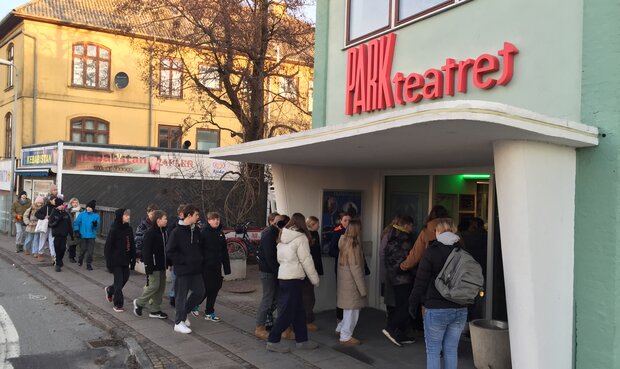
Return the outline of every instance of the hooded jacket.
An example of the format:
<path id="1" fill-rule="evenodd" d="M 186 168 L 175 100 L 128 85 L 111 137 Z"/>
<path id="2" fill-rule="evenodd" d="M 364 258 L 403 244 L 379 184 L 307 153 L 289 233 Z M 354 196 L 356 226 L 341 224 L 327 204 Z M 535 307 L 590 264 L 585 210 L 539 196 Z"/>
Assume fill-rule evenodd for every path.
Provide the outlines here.
<path id="1" fill-rule="evenodd" d="M 426 309 L 455 308 L 462 308 L 463 306 L 447 300 L 441 295 L 435 287 L 435 281 L 450 254 L 459 240 L 458 236 L 450 232 L 444 232 L 432 243 L 428 247 L 424 253 L 418 267 L 414 286 L 410 298 L 410 306 L 414 308 L 421 302 Z"/>
<path id="2" fill-rule="evenodd" d="M 95 239 L 97 234 L 97 229 L 99 225 L 100 221 L 99 215 L 95 212 L 82 211 L 78 215 L 76 220 L 74 224 L 74 231 L 79 232 L 82 239 Z"/>
<path id="3" fill-rule="evenodd" d="M 280 237 L 280 242 L 277 246 L 277 257 L 279 264 L 278 279 L 285 280 L 292 280 L 296 279 L 303 280 L 307 276 L 312 284 L 316 286 L 319 284 L 319 277 L 315 268 L 313 260 L 310 252 L 309 241 L 305 233 L 299 232 L 295 229 L 283 228 Z"/>
<path id="4" fill-rule="evenodd" d="M 168 238 L 168 234 L 165 227 L 161 228 L 155 225 L 148 229 L 144 236 L 142 246 L 142 259 L 145 264 L 145 268 L 146 274 L 151 274 L 155 271 L 163 271 L 167 268 L 166 245 Z"/>
<path id="5" fill-rule="evenodd" d="M 42 220 L 51 215 L 52 211 L 54 210 L 55 206 L 48 200 L 46 204 L 36 211 L 35 216 L 40 220 Z"/>
<path id="6" fill-rule="evenodd" d="M 169 235 L 167 243 L 167 257 L 171 260 L 174 267 L 174 271 L 177 276 L 197 274 L 202 274 L 204 267 L 205 253 L 203 245 L 200 240 L 200 231 L 197 225 L 192 225 L 178 224 Z"/>
<path id="7" fill-rule="evenodd" d="M 135 259 L 135 245 L 133 231 L 129 224 L 122 221 L 123 215 L 126 210 L 121 208 L 115 211 L 115 220 L 111 227 L 107 237 L 104 249 L 104 254 L 107 268 L 111 271 L 115 267 L 128 267 L 131 260 Z"/>
<path id="8" fill-rule="evenodd" d="M 201 233 L 201 240 L 205 253 L 205 268 L 210 271 L 221 273 L 222 267 L 223 267 L 225 276 L 231 274 L 230 260 L 229 258 L 225 235 L 222 231 L 222 224 L 217 228 L 212 228 L 208 223 Z"/>
<path id="9" fill-rule="evenodd" d="M 414 275 L 409 271 L 403 271 L 400 267 L 401 262 L 405 260 L 413 245 L 413 238 L 411 233 L 409 233 L 402 229 L 392 226 L 393 230 L 389 233 L 384 251 L 384 255 L 383 259 L 385 264 L 387 279 L 390 284 L 394 286 L 413 283 L 414 279 Z"/>
<path id="10" fill-rule="evenodd" d="M 150 220 L 147 215 L 147 217 L 143 218 L 140 223 L 136 229 L 135 234 L 136 254 L 138 257 L 142 257 L 142 249 L 143 239 L 146 232 L 151 228 L 152 224 Z"/>
<path id="11" fill-rule="evenodd" d="M 261 233 L 261 237 L 258 252 L 259 257 L 258 261 L 259 265 L 259 269 L 261 272 L 268 273 L 277 274 L 279 266 L 277 258 L 277 240 L 280 230 L 276 225 L 271 225 L 263 230 Z"/>
<path id="12" fill-rule="evenodd" d="M 49 221 L 48 225 L 50 229 L 51 227 L 52 236 L 57 237 L 66 237 L 70 234 L 73 238 L 73 228 L 72 224 L 71 215 L 67 211 L 63 210 L 59 210 L 59 208 L 55 208 L 51 213 L 49 217 Z"/>
<path id="13" fill-rule="evenodd" d="M 26 200 L 22 204 L 19 199 L 12 204 L 11 211 L 12 216 L 15 223 L 23 223 L 23 215 L 27 209 L 31 207 L 32 203 L 31 199 L 26 198 Z M 21 197 L 21 192 L 20 195 Z"/>

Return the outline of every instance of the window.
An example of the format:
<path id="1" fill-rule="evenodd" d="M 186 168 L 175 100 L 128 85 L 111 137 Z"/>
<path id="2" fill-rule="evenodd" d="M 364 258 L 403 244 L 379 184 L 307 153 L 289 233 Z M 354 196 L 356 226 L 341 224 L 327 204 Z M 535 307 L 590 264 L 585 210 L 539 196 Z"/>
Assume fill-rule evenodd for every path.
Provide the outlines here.
<path id="1" fill-rule="evenodd" d="M 175 126 L 159 125 L 158 136 L 158 147 L 167 148 L 181 148 L 182 131 L 180 126 Z"/>
<path id="2" fill-rule="evenodd" d="M 13 87 L 14 83 L 14 67 L 15 66 L 11 65 L 7 68 L 7 83 L 6 87 L 9 88 Z M 14 61 L 14 43 L 13 45 L 12 43 L 8 45 L 7 52 L 7 59 L 10 63 Z"/>
<path id="3" fill-rule="evenodd" d="M 182 98 L 182 63 L 180 59 L 176 58 L 163 58 L 160 63 L 160 96 L 175 98 Z"/>
<path id="4" fill-rule="evenodd" d="M 72 53 L 73 57 L 73 70 L 72 85 L 82 87 L 107 90 L 110 86 L 110 76 L 111 54 L 110 49 L 95 44 L 87 43 L 77 43 L 73 45 Z"/>
<path id="5" fill-rule="evenodd" d="M 197 150 L 207 150 L 213 148 L 219 147 L 220 135 L 220 131 L 211 129 L 204 129 L 198 128 L 196 134 Z"/>
<path id="6" fill-rule="evenodd" d="M 379 34 L 385 33 L 398 26 L 418 20 L 423 17 L 448 8 L 465 3 L 472 0 L 347 0 L 346 23 L 346 45 L 353 44 Z"/>
<path id="7" fill-rule="evenodd" d="M 11 113 L 7 113 L 5 117 L 5 146 L 4 157 L 7 158 L 11 158 L 12 156 L 11 147 L 12 149 L 12 128 L 13 122 L 12 115 Z"/>
<path id="8" fill-rule="evenodd" d="M 216 90 L 221 90 L 221 85 L 220 76 L 216 67 L 210 67 L 206 65 L 199 65 L 198 78 L 203 86 L 209 89 Z"/>
<path id="9" fill-rule="evenodd" d="M 71 120 L 71 141 L 76 142 L 107 144 L 109 143 L 109 123 L 100 119 L 89 117 L 80 117 Z"/>
<path id="10" fill-rule="evenodd" d="M 279 77 L 279 92 L 280 96 L 286 99 L 293 100 L 297 98 L 298 94 L 297 82 L 297 78 L 293 77 Z"/>

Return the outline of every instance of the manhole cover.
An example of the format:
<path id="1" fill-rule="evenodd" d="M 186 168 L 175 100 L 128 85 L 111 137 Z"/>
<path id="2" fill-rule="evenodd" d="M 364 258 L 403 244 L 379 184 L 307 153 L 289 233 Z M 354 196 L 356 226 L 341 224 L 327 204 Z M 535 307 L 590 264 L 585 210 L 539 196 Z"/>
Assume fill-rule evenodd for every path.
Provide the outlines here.
<path id="1" fill-rule="evenodd" d="M 92 348 L 113 347 L 120 346 L 122 345 L 122 341 L 117 339 L 101 339 L 103 340 L 98 340 L 88 341 L 88 343 Z"/>
<path id="2" fill-rule="evenodd" d="M 222 288 L 228 292 L 240 294 L 244 294 L 251 293 L 256 291 L 256 287 L 252 285 L 245 283 L 233 284 L 231 283 Z"/>

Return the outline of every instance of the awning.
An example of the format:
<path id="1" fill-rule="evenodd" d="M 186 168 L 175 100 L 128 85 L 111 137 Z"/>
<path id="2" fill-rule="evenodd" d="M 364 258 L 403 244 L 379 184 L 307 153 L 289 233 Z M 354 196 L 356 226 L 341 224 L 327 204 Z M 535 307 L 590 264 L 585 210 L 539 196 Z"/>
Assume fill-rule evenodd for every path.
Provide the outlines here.
<path id="1" fill-rule="evenodd" d="M 448 101 L 414 106 L 410 108 L 366 115 L 363 119 L 349 123 L 329 125 L 325 127 L 242 144 L 211 149 L 210 154 L 213 158 L 233 160 L 244 162 L 350 168 L 398 169 L 471 167 L 493 165 L 493 142 L 505 140 L 537 141 L 578 148 L 598 145 L 598 129 L 584 124 L 547 116 L 504 104 L 481 101 Z"/>
<path id="2" fill-rule="evenodd" d="M 50 168 L 37 168 L 35 167 L 31 168 L 27 168 L 21 167 L 23 168 L 17 168 L 15 171 L 16 174 L 23 177 L 45 177 L 49 176 L 50 170 Z"/>

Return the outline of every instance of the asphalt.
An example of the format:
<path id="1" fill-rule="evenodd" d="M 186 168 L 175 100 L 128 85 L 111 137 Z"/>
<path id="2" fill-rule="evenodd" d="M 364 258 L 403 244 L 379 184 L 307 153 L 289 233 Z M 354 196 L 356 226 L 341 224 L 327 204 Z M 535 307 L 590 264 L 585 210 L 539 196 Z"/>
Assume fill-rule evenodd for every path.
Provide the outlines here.
<path id="1" fill-rule="evenodd" d="M 193 334 L 185 335 L 173 332 L 173 323 L 171 319 L 163 320 L 134 316 L 131 307 L 131 300 L 140 295 L 145 282 L 144 275 L 133 272 L 123 291 L 126 298 L 124 314 L 112 312 L 112 305 L 104 298 L 103 287 L 112 282 L 112 275 L 106 272 L 99 257 L 94 263 L 95 271 L 89 271 L 65 260 L 65 268 L 59 273 L 54 272 L 51 262 L 37 263 L 32 258 L 15 253 L 14 239 L 0 234 L 0 257 L 10 260 L 34 278 L 43 282 L 55 291 L 66 302 L 105 330 L 122 339 L 133 338 L 144 353 L 155 369 L 200 368 L 273 368 L 277 369 L 298 368 L 354 369 L 359 368 L 425 368 L 425 351 L 423 341 L 401 348 L 396 347 L 387 341 L 381 333 L 385 319 L 383 313 L 374 309 L 363 309 L 355 336 L 364 341 L 360 347 L 343 349 L 334 333 L 334 312 L 317 313 L 317 324 L 321 329 L 317 332 L 310 333 L 310 339 L 320 343 L 320 347 L 313 351 L 294 351 L 294 341 L 282 341 L 293 350 L 287 354 L 279 354 L 266 351 L 264 342 L 254 337 L 254 316 L 260 289 L 254 265 L 248 267 L 248 279 L 243 282 L 225 282 L 216 305 L 216 310 L 222 321 L 218 323 L 208 322 L 201 318 L 191 318 Z M 459 352 L 459 369 L 474 369 L 469 342 L 462 340 Z M 171 318 L 175 315 L 166 298 L 162 307 Z M 242 294 L 232 292 L 240 289 L 249 292 Z"/>

